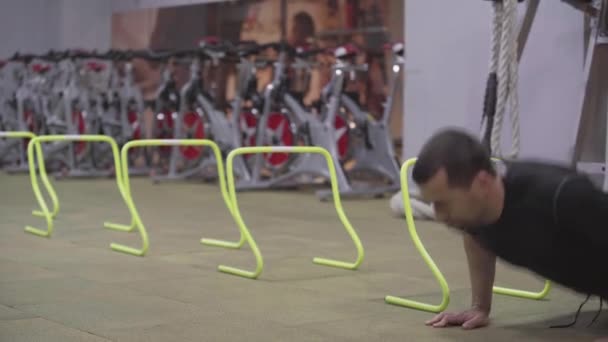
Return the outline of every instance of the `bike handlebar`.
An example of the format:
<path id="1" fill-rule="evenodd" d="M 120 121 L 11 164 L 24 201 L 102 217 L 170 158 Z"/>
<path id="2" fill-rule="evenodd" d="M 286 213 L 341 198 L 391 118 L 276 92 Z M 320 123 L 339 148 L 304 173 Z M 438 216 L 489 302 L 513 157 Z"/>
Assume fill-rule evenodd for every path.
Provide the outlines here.
<path id="1" fill-rule="evenodd" d="M 297 48 L 296 50 L 295 57 L 298 58 L 307 58 L 321 54 L 328 54 L 328 50 L 319 48 L 315 49 L 307 49 Z"/>
<path id="2" fill-rule="evenodd" d="M 367 72 L 368 70 L 368 65 L 366 64 L 353 65 L 351 64 L 344 64 L 340 65 L 335 65 L 331 68 L 334 70 L 340 70 L 344 72 Z"/>

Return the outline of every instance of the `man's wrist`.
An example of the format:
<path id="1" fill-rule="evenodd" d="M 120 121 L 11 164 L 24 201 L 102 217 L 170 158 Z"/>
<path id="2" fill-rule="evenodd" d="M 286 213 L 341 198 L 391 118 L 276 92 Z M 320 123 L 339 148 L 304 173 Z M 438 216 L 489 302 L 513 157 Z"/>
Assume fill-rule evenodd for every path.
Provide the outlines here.
<path id="1" fill-rule="evenodd" d="M 491 305 L 489 304 L 485 304 L 473 303 L 472 305 L 472 309 L 479 310 L 489 315 L 489 314 L 491 310 Z"/>

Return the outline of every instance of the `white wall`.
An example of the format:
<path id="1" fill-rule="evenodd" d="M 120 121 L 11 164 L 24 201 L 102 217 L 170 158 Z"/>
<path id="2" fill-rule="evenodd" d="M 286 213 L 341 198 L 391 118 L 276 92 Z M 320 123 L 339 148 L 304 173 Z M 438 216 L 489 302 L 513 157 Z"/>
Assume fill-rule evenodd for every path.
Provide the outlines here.
<path id="1" fill-rule="evenodd" d="M 18 51 L 23 52 L 42 53 L 52 49 L 60 49 L 76 47 L 105 50 L 110 47 L 111 21 L 111 2 L 106 0 L 2 0 L 0 15 L 0 57 L 7 57 Z"/>
<path id="2" fill-rule="evenodd" d="M 1 5 L 0 18 L 0 57 L 5 57 L 13 54 L 17 51 L 39 53 L 47 50 L 58 45 L 60 40 L 57 32 L 57 28 L 59 24 L 60 8 L 55 1 L 37 0 L 4 0 Z"/>
<path id="3" fill-rule="evenodd" d="M 485 83 L 488 71 L 489 48 L 492 11 L 489 1 L 406 0 L 406 35 L 407 53 L 404 126 L 403 125 L 404 158 L 414 157 L 432 133 L 445 126 L 459 126 L 479 134 Z M 519 81 L 521 136 L 520 157 L 537 157 L 569 161 L 574 143 L 576 124 L 579 113 L 579 98 L 582 85 L 583 47 L 583 15 L 559 1 L 543 0 L 540 4 L 520 66 Z M 510 152 L 510 132 L 504 131 L 505 141 L 503 151 Z"/>
<path id="4" fill-rule="evenodd" d="M 60 41 L 60 48 L 74 48 L 97 49 L 102 51 L 110 48 L 111 44 L 111 3 L 107 0 L 61 0 L 61 18 L 59 31 Z"/>

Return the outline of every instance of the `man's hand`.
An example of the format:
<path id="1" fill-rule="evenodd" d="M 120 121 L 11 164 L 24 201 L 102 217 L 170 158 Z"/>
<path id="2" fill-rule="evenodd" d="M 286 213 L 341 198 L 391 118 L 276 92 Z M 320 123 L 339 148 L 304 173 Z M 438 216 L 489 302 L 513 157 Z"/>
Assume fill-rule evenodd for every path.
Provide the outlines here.
<path id="1" fill-rule="evenodd" d="M 468 310 L 456 313 L 446 313 L 444 312 L 439 314 L 432 319 L 426 322 L 426 324 L 435 327 L 444 327 L 456 325 L 466 329 L 473 329 L 483 327 L 489 324 L 489 315 L 487 311 L 477 308 L 472 308 Z"/>

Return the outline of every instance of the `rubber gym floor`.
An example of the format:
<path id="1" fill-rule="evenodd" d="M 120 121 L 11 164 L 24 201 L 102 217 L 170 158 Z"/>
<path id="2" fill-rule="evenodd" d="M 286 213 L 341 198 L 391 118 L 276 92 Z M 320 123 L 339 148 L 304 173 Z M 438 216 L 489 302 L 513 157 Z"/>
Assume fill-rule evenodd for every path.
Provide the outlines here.
<path id="1" fill-rule="evenodd" d="M 218 188 L 214 184 L 168 183 L 156 185 L 146 178 L 132 179 L 132 193 L 150 237 L 150 252 L 143 258 L 110 251 L 111 241 L 139 246 L 138 234 L 111 231 L 103 228 L 103 221 L 127 223 L 130 219 L 113 180 L 78 180 L 54 181 L 61 205 L 52 239 L 26 234 L 23 229 L 27 223 L 44 229 L 44 220 L 30 215 L 36 204 L 27 175 L 0 175 L 0 341 L 397 341 L 550 341 L 589 341 L 608 332 L 608 315 L 604 313 L 590 329 L 586 327 L 598 310 L 599 302 L 593 299 L 586 305 L 574 328 L 550 329 L 550 325 L 570 322 L 583 297 L 555 286 L 546 301 L 535 301 L 495 295 L 492 324 L 484 329 L 465 331 L 460 328 L 434 329 L 423 325 L 433 314 L 386 304 L 382 298 L 390 294 L 438 304 L 441 297 L 439 287 L 409 238 L 405 221 L 391 216 L 387 200 L 344 200 L 345 211 L 361 238 L 366 254 L 363 264 L 356 272 L 312 264 L 312 257 L 319 256 L 351 261 L 355 258 L 355 248 L 339 221 L 332 204 L 318 201 L 311 191 L 290 191 L 238 193 L 239 203 L 245 220 L 259 245 L 265 261 L 265 270 L 256 281 L 218 272 L 216 267 L 221 264 L 253 269 L 254 258 L 250 249 L 232 250 L 200 245 L 199 238 L 204 237 L 237 240 L 238 230 L 223 203 Z M 436 224 L 418 221 L 417 228 L 428 250 L 444 273 L 451 288 L 450 310 L 465 308 L 470 300 L 467 267 L 459 236 Z M 543 280 L 502 264 L 498 267 L 497 284 L 533 290 L 542 288 Z"/>

